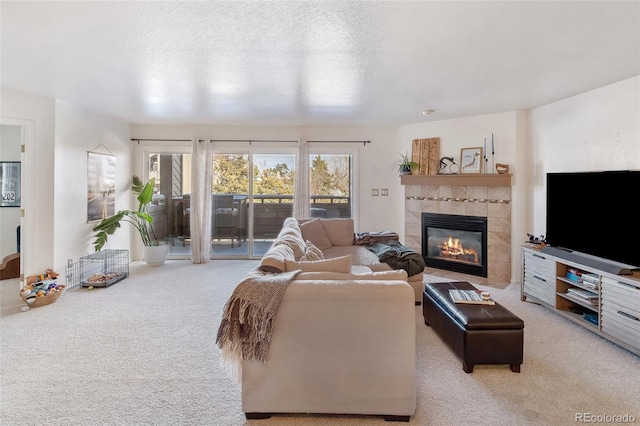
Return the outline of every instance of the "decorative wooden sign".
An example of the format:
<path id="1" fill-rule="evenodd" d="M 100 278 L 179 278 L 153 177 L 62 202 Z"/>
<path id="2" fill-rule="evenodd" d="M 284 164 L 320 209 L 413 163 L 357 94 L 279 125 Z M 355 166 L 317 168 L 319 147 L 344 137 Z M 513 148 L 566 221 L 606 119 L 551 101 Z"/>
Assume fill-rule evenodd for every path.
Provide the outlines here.
<path id="1" fill-rule="evenodd" d="M 428 175 L 426 174 L 434 175 L 438 173 L 440 165 L 439 163 L 440 159 L 440 140 L 439 136 L 434 138 L 414 139 L 412 142 L 412 161 L 417 163 L 420 165 L 419 172 L 420 175 Z"/>

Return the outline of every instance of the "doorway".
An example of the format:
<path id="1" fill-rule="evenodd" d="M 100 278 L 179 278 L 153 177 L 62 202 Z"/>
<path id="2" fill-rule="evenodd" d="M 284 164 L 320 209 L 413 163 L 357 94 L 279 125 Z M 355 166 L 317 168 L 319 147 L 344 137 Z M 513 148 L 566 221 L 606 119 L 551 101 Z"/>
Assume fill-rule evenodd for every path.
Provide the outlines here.
<path id="1" fill-rule="evenodd" d="M 262 257 L 274 241 L 286 218 L 293 215 L 293 205 L 296 153 L 283 151 L 278 153 L 267 152 L 263 149 L 257 152 L 239 152 L 219 151 L 214 154 L 213 163 L 212 214 L 212 259 L 228 256 L 258 258 Z"/>
<path id="2" fill-rule="evenodd" d="M 9 124 L 9 120 L 3 119 L 0 125 L 0 161 L 4 165 L 0 169 L 2 185 L 2 198 L 9 201 L 3 202 L 0 208 L 0 261 L 3 267 L 1 278 L 6 279 L 19 278 L 24 272 L 24 256 L 20 254 L 24 252 L 22 214 L 24 207 L 24 163 L 23 159 L 24 131 L 23 126 L 16 124 Z"/>

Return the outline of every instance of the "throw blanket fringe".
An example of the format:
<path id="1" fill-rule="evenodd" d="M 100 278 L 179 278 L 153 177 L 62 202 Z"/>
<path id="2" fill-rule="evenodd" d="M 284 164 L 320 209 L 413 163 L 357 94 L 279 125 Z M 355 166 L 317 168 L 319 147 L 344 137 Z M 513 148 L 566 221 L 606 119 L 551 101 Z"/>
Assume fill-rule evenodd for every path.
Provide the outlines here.
<path id="1" fill-rule="evenodd" d="M 302 271 L 298 270 L 280 273 L 266 273 L 256 269 L 251 272 L 237 285 L 224 308 L 223 315 L 218 331 L 216 342 L 222 351 L 222 362 L 233 378 L 239 381 L 241 374 L 242 360 L 257 360 L 263 362 L 267 362 L 275 318 L 279 307 L 288 285 Z"/>

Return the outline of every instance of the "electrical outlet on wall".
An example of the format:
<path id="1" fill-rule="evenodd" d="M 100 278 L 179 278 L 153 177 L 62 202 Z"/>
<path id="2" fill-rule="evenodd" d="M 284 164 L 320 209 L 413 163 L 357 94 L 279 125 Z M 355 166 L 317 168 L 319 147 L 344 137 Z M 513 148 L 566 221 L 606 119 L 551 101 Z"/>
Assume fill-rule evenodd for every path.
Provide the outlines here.
<path id="1" fill-rule="evenodd" d="M 371 195 L 374 196 L 378 196 L 379 194 L 379 190 L 377 189 L 372 189 L 372 191 Z"/>
<path id="2" fill-rule="evenodd" d="M 381 196 L 388 196 L 388 190 L 387 188 L 383 188 L 382 190 L 381 188 Z"/>

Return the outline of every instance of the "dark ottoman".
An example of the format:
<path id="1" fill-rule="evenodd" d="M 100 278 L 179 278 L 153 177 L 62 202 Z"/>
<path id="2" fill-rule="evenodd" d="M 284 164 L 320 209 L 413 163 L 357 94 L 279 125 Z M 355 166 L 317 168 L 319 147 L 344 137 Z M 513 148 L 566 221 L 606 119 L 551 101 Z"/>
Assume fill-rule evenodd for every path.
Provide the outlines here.
<path id="1" fill-rule="evenodd" d="M 449 289 L 476 290 L 474 286 L 467 282 L 427 283 L 423 295 L 423 313 L 426 325 L 432 328 L 463 362 L 463 370 L 468 373 L 472 373 L 475 365 L 482 364 L 509 364 L 512 372 L 520 372 L 520 367 L 523 361 L 523 338 L 524 322 L 510 311 L 499 304 L 491 305 L 481 305 L 459 304 L 454 303 L 449 294 Z"/>

